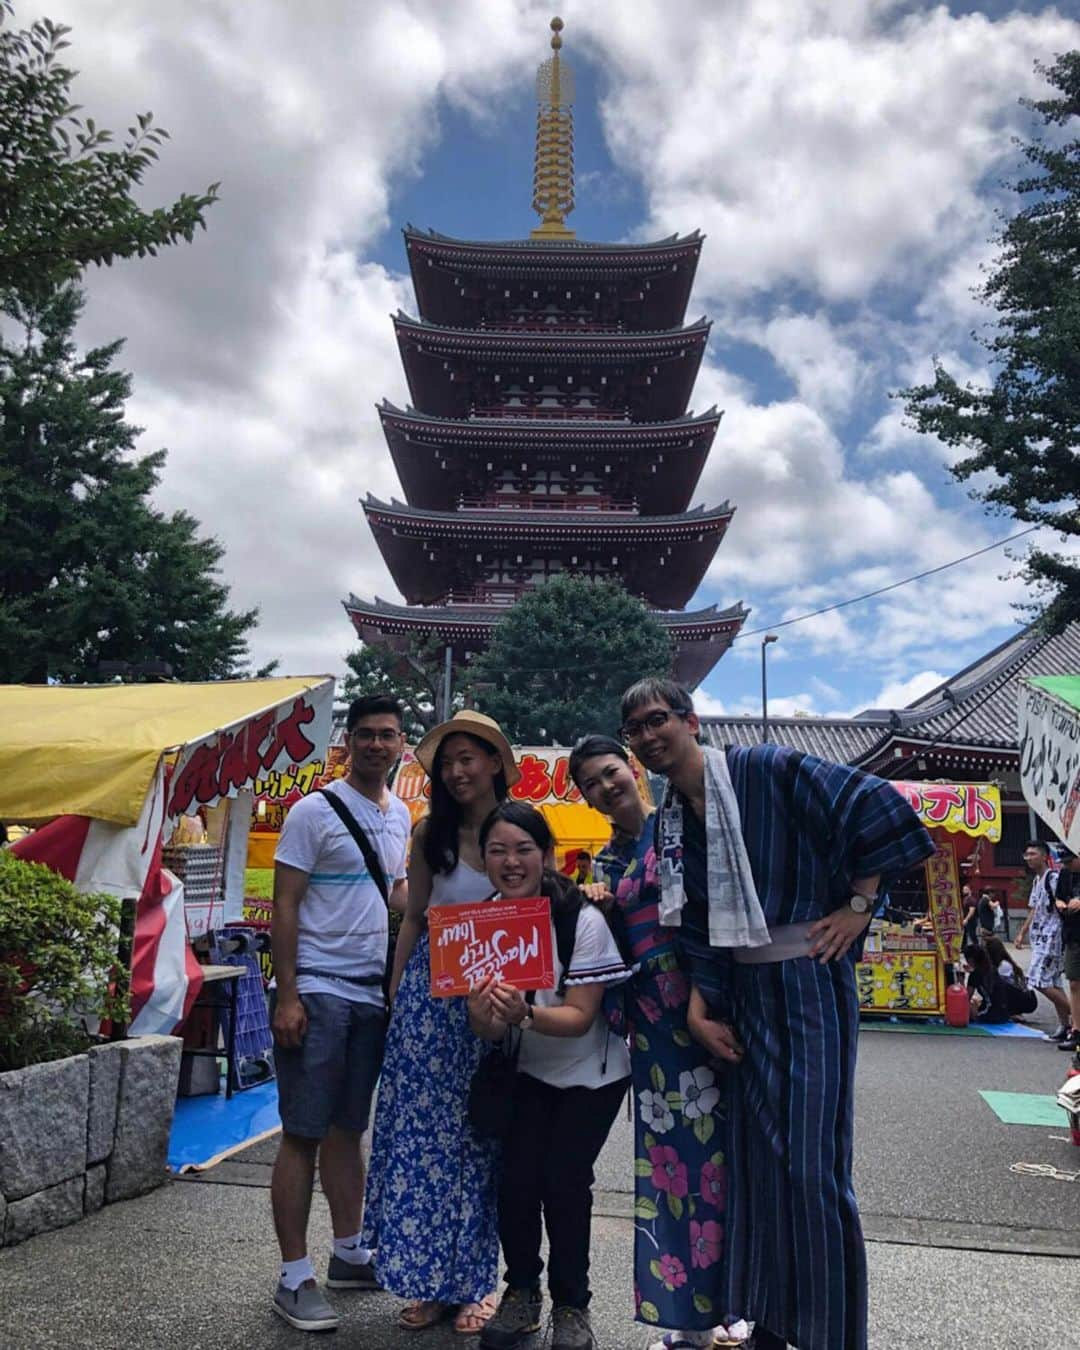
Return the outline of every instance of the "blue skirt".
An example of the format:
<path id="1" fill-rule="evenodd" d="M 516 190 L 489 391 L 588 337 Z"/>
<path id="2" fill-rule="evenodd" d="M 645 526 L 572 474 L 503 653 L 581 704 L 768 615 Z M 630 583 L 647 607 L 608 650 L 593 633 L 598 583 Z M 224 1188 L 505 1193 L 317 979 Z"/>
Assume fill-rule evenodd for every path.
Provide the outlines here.
<path id="1" fill-rule="evenodd" d="M 363 1243 L 376 1249 L 376 1270 L 383 1287 L 402 1297 L 451 1303 L 475 1302 L 496 1289 L 498 1260 L 497 1199 L 498 1144 L 475 1137 L 466 1117 L 467 1092 L 474 1069 L 490 1047 L 471 1032 L 465 999 L 430 997 L 429 944 L 426 932 L 420 937 L 405 969 L 392 1011 L 378 1096 L 364 1214 Z"/>

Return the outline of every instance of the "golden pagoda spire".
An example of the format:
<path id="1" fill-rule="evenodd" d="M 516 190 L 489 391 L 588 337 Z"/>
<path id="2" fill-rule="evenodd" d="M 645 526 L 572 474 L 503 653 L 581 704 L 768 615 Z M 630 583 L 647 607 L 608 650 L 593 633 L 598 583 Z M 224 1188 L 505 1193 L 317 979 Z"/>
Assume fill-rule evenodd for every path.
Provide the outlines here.
<path id="1" fill-rule="evenodd" d="M 565 218 L 574 207 L 573 118 L 574 80 L 572 70 L 561 59 L 563 20 L 555 16 L 551 21 L 553 55 L 539 66 L 537 76 L 537 96 L 538 106 L 533 196 L 533 209 L 542 217 L 542 224 L 531 232 L 531 237 L 538 239 L 571 239 L 575 232 L 566 226 Z"/>

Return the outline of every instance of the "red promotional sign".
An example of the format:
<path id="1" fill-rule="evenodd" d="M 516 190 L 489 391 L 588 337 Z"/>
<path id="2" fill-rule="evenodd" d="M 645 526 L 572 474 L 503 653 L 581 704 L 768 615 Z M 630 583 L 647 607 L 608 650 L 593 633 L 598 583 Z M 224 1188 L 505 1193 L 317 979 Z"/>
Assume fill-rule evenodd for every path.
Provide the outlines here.
<path id="1" fill-rule="evenodd" d="M 475 904 L 432 906 L 428 911 L 431 969 L 431 992 L 434 997 L 465 995 L 477 984 L 492 975 L 520 990 L 552 989 L 555 984 L 554 958 L 549 901 L 543 897 L 517 900 L 492 901 Z"/>

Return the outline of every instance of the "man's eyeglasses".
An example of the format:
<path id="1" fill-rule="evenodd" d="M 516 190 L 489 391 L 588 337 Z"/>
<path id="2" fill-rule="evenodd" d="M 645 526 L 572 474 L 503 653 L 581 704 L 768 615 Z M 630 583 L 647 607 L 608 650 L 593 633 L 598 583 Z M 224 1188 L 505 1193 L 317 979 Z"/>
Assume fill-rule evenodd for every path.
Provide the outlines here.
<path id="1" fill-rule="evenodd" d="M 402 735 L 401 731 L 385 728 L 378 731 L 365 727 L 358 727 L 350 734 L 360 745 L 369 746 L 377 741 L 381 744 L 389 747 L 397 744 L 400 740 Z"/>
<path id="2" fill-rule="evenodd" d="M 630 719 L 620 727 L 620 735 L 624 742 L 629 742 L 639 739 L 646 730 L 657 731 L 666 725 L 673 716 L 684 720 L 689 714 L 682 710 L 658 710 L 641 719 Z"/>

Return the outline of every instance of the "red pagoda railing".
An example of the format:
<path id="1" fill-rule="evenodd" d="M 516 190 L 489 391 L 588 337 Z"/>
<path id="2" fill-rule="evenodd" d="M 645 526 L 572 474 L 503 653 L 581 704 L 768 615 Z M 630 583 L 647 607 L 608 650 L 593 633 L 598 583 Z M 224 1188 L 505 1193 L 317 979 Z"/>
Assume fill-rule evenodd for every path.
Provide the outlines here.
<path id="1" fill-rule="evenodd" d="M 635 501 L 591 494 L 535 495 L 525 492 L 515 493 L 499 493 L 480 498 L 470 497 L 460 497 L 458 503 L 459 509 L 496 510 L 563 511 L 600 511 L 612 514 L 636 514 L 638 507 Z"/>

